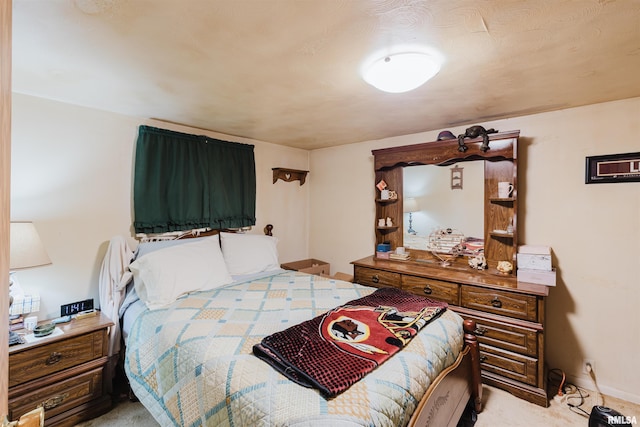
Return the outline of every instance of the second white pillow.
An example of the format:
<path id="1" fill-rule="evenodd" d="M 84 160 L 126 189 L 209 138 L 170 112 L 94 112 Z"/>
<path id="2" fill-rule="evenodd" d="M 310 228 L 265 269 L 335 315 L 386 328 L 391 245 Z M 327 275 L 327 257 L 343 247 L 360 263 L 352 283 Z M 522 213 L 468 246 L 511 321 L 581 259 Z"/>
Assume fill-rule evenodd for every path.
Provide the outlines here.
<path id="1" fill-rule="evenodd" d="M 234 276 L 253 274 L 268 271 L 276 270 L 280 268 L 276 246 L 278 241 L 276 237 L 254 234 L 226 233 L 222 232 L 221 239 L 222 251 L 229 273 Z"/>

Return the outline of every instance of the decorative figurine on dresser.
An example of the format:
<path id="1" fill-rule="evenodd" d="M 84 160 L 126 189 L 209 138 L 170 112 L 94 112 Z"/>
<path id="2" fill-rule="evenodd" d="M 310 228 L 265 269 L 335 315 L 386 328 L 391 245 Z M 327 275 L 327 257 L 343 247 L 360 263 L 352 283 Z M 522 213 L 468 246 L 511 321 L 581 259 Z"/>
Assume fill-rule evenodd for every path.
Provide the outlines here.
<path id="1" fill-rule="evenodd" d="M 394 188 L 398 197 L 392 201 L 376 196 L 376 218 L 394 218 L 394 227 L 382 227 L 375 223 L 376 246 L 389 243 L 392 254 L 400 246 L 409 256 L 404 260 L 380 258 L 374 255 L 353 262 L 355 282 L 376 287 L 391 286 L 446 302 L 465 319 L 474 319 L 481 352 L 482 382 L 506 390 L 519 397 L 542 406 L 548 406 L 544 363 L 545 293 L 520 288 L 516 275 L 518 239 L 517 210 L 518 175 L 517 152 L 519 131 L 494 133 L 493 129 L 483 132 L 477 128 L 463 139 L 466 150 L 459 150 L 459 140 L 450 138 L 427 143 L 373 150 L 376 183 L 385 182 L 385 188 Z M 456 211 L 484 213 L 479 238 L 464 240 L 453 247 L 444 249 L 450 253 L 430 250 L 427 240 L 422 246 L 410 247 L 404 242 L 403 200 L 420 195 L 403 193 L 405 185 L 403 170 L 419 165 L 427 165 L 431 168 L 456 165 L 474 166 L 481 162 L 483 196 L 479 198 L 478 205 L 461 207 Z M 439 224 L 440 229 L 458 229 L 466 236 L 465 225 Z M 448 205 L 450 201 L 431 197 L 427 206 Z M 498 183 L 510 183 L 508 194 L 499 193 Z M 466 198 L 471 199 L 473 189 L 465 184 Z M 414 215 L 413 225 L 420 235 L 421 231 Z M 456 215 L 442 215 L 448 219 Z M 429 235 L 429 230 L 423 230 L 424 235 Z M 461 190 L 456 190 L 455 195 L 459 196 Z"/>

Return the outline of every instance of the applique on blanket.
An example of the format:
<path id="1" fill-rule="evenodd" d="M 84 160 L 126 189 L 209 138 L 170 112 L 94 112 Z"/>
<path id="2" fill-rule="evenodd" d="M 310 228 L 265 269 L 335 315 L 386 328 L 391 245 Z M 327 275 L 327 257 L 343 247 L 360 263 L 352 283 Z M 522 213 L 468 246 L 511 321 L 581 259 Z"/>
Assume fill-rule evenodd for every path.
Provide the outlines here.
<path id="1" fill-rule="evenodd" d="M 253 347 L 254 354 L 268 363 L 288 378 L 305 387 L 316 387 L 325 397 L 333 397 L 341 393 L 403 348 L 423 327 L 436 318 L 447 308 L 447 303 L 435 301 L 393 288 L 381 288 L 369 295 L 349 302 L 333 309 L 322 315 L 266 337 Z"/>

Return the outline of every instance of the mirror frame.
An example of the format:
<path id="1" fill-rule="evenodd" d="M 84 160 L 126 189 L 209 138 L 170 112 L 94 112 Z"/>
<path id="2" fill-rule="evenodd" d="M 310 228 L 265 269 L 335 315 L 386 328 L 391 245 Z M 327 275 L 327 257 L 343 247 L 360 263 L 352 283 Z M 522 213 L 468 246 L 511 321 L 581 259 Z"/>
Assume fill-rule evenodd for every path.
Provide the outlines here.
<path id="1" fill-rule="evenodd" d="M 485 253 L 490 269 L 495 267 L 498 261 L 507 260 L 512 262 L 515 271 L 516 261 L 518 228 L 517 215 L 517 153 L 518 139 L 520 130 L 489 134 L 489 150 L 483 150 L 483 138 L 464 139 L 465 151 L 459 151 L 460 146 L 457 139 L 445 140 L 373 150 L 375 177 L 376 184 L 382 180 L 386 182 L 389 189 L 396 191 L 398 197 L 394 200 L 381 199 L 379 189 L 376 198 L 376 214 L 374 227 L 376 231 L 376 244 L 389 242 L 392 250 L 399 246 L 403 246 L 403 170 L 404 166 L 423 165 L 434 165 L 445 166 L 467 161 L 484 160 L 484 229 Z M 515 187 L 511 198 L 505 199 L 498 198 L 497 187 L 500 181 L 511 181 Z M 411 249 L 412 259 L 434 259 L 433 255 L 428 251 Z M 508 221 L 512 222 L 513 234 L 494 233 L 494 230 L 504 230 Z M 392 218 L 393 226 L 378 226 L 378 218 Z"/>

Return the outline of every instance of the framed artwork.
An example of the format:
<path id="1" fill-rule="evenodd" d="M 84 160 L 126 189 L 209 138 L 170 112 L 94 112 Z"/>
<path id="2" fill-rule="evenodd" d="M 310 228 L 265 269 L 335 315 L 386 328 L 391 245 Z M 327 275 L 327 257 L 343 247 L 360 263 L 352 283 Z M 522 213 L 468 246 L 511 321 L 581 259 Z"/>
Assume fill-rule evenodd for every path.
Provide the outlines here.
<path id="1" fill-rule="evenodd" d="M 638 182 L 640 182 L 640 151 L 633 153 L 627 153 L 586 157 L 586 167 L 585 184 L 600 183 Z"/>
<path id="2" fill-rule="evenodd" d="M 451 168 L 451 189 L 463 189 L 463 168 L 456 165 L 455 167 Z"/>

